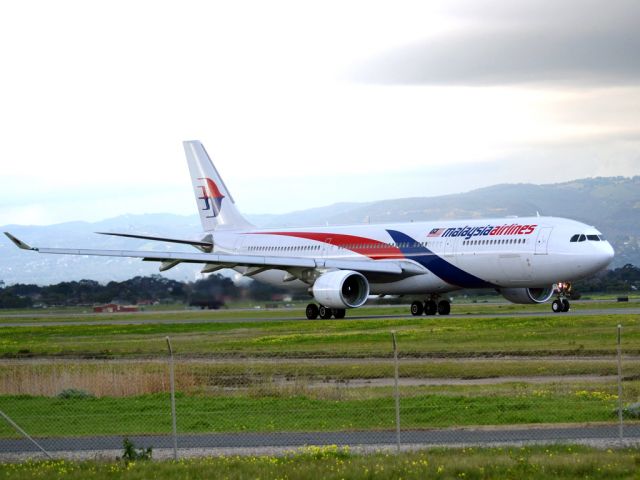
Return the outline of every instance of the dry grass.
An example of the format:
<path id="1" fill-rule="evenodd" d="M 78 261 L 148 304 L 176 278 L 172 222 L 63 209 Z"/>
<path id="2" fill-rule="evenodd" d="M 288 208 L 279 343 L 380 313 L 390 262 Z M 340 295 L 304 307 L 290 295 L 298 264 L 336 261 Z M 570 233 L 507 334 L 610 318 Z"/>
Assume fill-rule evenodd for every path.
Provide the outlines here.
<path id="1" fill-rule="evenodd" d="M 0 395 L 25 395 L 53 397 L 68 389 L 82 390 L 98 397 L 124 397 L 169 392 L 168 366 L 159 362 L 131 363 L 98 361 L 77 363 L 71 362 L 33 363 L 6 365 L 0 369 Z M 184 363 L 176 366 L 176 390 L 185 393 L 207 393 L 219 395 L 235 395 L 240 394 L 255 398 L 267 396 L 276 397 L 288 397 L 300 395 L 308 395 L 313 398 L 340 400 L 345 397 L 345 385 L 338 383 L 326 388 L 313 388 L 304 377 L 292 381 L 261 375 L 227 375 L 214 372 L 207 373 L 198 368 L 199 364 Z"/>
<path id="2" fill-rule="evenodd" d="M 377 378 L 351 378 L 352 373 L 367 373 L 363 365 L 350 363 L 342 365 L 301 365 L 267 362 L 263 363 L 250 361 L 214 362 L 191 360 L 177 362 L 176 367 L 176 390 L 186 394 L 205 394 L 217 396 L 277 397 L 288 398 L 301 395 L 312 399 L 339 400 L 386 397 L 391 390 L 391 382 L 378 383 Z M 68 389 L 83 390 L 97 397 L 125 397 L 169 392 L 168 363 L 163 360 L 131 361 L 96 360 L 89 361 L 51 360 L 6 361 L 0 368 L 0 395 L 24 395 L 53 397 Z M 401 394 L 406 397 L 437 392 L 443 395 L 476 395 L 497 394 L 511 396 L 573 395 L 574 391 L 601 391 L 611 395 L 616 394 L 615 381 L 594 382 L 590 379 L 558 381 L 556 377 L 542 383 L 512 382 L 475 385 L 456 384 L 436 386 L 401 385 Z M 636 398 L 640 393 L 637 381 L 626 381 L 625 386 L 625 399 Z M 479 377 L 487 373 L 495 374 L 499 369 L 497 364 L 510 362 L 497 361 L 488 366 L 488 372 L 477 372 Z M 420 372 L 418 368 L 410 371 L 417 378 L 431 378 L 431 372 Z M 450 372 L 446 366 L 437 364 L 440 369 L 456 378 L 462 372 Z M 369 370 L 381 374 L 379 366 L 369 365 Z M 383 372 L 378 378 L 390 378 L 390 372 Z"/>
<path id="3" fill-rule="evenodd" d="M 104 361 L 76 363 L 69 362 L 35 363 L 7 365 L 0 370 L 0 395 L 21 395 L 54 396 L 67 389 L 76 389 L 88 392 L 98 397 L 108 396 L 113 397 L 122 397 L 165 392 L 169 391 L 168 378 L 168 367 L 160 363 L 130 364 L 115 363 Z M 183 391 L 188 391 L 196 384 L 195 379 L 186 371 L 182 371 L 177 378 L 177 388 Z"/>

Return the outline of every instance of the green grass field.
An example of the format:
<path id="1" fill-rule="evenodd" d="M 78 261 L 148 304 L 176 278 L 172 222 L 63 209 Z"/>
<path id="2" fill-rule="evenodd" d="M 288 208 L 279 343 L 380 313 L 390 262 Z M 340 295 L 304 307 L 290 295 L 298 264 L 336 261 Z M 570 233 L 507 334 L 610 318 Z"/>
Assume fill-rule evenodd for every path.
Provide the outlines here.
<path id="1" fill-rule="evenodd" d="M 166 336 L 170 336 L 176 356 L 178 433 L 308 431 L 372 431 L 395 429 L 391 330 L 396 332 L 400 354 L 400 405 L 402 429 L 615 423 L 617 403 L 616 325 L 623 324 L 624 406 L 640 399 L 640 316 L 629 313 L 580 315 L 582 308 L 601 309 L 637 306 L 603 301 L 586 304 L 574 303 L 575 315 L 511 316 L 514 311 L 547 311 L 548 307 L 474 304 L 456 306 L 468 315 L 451 317 L 409 317 L 403 307 L 366 307 L 353 315 L 390 315 L 386 318 L 300 321 L 301 310 L 147 312 L 136 315 L 87 316 L 80 313 L 48 317 L 3 317 L 0 322 L 87 321 L 81 325 L 5 326 L 0 329 L 0 409 L 32 435 L 78 437 L 98 435 L 168 434 L 171 429 Z M 570 450 L 529 448 L 517 457 L 514 450 L 432 451 L 395 457 L 321 454 L 322 462 L 308 452 L 291 456 L 227 460 L 215 459 L 156 463 L 155 478 L 194 478 L 214 471 L 242 479 L 259 471 L 262 478 L 307 478 L 313 474 L 323 478 L 369 478 L 373 467 L 378 478 L 422 478 L 426 475 L 455 478 L 584 478 L 626 478 L 639 461 L 634 451 Z M 12 466 L 0 464 L 0 475 L 22 478 L 84 477 L 149 478 L 146 464 L 44 462 Z M 70 388 L 87 392 L 86 398 L 60 398 L 59 393 Z M 17 432 L 2 422 L 0 438 L 17 438 Z M 423 379 L 441 379 L 452 383 L 419 385 Z M 416 462 L 437 457 L 421 470 Z M 94 324 L 94 320 L 117 320 L 113 325 Z M 127 319 L 143 319 L 145 324 L 129 325 Z M 455 382 L 470 379 L 486 380 L 476 384 Z M 280 467 L 269 471 L 265 463 Z"/>
<path id="2" fill-rule="evenodd" d="M 637 449 L 600 450 L 581 446 L 552 446 L 544 447 L 435 449 L 399 454 L 379 453 L 368 455 L 353 454 L 347 449 L 334 446 L 322 447 L 309 447 L 281 456 L 214 457 L 173 461 L 99 462 L 93 461 L 75 462 L 60 460 L 6 464 L 0 464 L 0 477 L 16 479 L 61 479 L 70 480 L 90 478 L 99 480 L 117 478 L 125 480 L 144 479 L 185 479 L 208 478 L 241 479 L 273 479 L 306 480 L 310 478 L 325 479 L 392 479 L 421 480 L 427 478 L 450 479 L 512 479 L 516 478 L 537 479 L 635 479 L 640 465 L 640 454 Z"/>
<path id="3" fill-rule="evenodd" d="M 236 321 L 193 323 L 153 323 L 152 318 L 146 324 L 81 325 L 43 326 L 27 328 L 18 326 L 0 328 L 0 357 L 46 356 L 113 357 L 143 355 L 163 355 L 166 351 L 165 336 L 171 336 L 176 353 L 187 355 L 294 357 L 382 357 L 391 355 L 390 331 L 397 331 L 401 354 L 405 356 L 424 357 L 442 356 L 447 357 L 511 355 L 523 356 L 540 355 L 609 355 L 615 352 L 616 326 L 620 322 L 624 327 L 624 349 L 629 354 L 640 354 L 640 317 L 632 314 L 598 316 L 590 315 L 509 317 L 410 317 L 383 319 L 353 319 L 342 320 Z M 263 312 L 267 317 L 273 312 Z"/>
<path id="4" fill-rule="evenodd" d="M 309 388 L 302 384 L 283 386 L 266 383 L 232 391 L 224 388 L 179 395 L 177 401 L 179 431 L 183 433 L 257 431 L 321 431 L 394 429 L 395 422 L 392 387 L 351 388 L 344 386 Z M 514 383 L 476 386 L 428 386 L 402 387 L 401 393 L 402 428 L 435 428 L 461 426 L 616 422 L 617 393 L 615 384 L 603 384 L 595 387 L 587 383 L 563 383 L 549 384 Z M 62 398 L 43 396 L 0 396 L 0 409 L 34 436 L 68 436 L 149 433 L 166 433 L 171 430 L 170 403 L 168 393 L 120 397 L 80 398 Z M 626 387 L 628 396 L 635 397 L 640 391 L 640 383 L 631 381 Z M 0 437 L 17 436 L 16 432 L 6 424 L 0 424 Z"/>

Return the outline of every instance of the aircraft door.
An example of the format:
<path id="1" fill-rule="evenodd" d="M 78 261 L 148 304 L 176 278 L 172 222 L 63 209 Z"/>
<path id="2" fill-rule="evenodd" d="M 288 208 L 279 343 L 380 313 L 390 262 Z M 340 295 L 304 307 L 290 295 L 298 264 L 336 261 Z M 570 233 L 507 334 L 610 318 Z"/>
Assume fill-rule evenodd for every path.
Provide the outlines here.
<path id="1" fill-rule="evenodd" d="M 548 241 L 553 227 L 542 227 L 539 232 L 536 241 L 534 254 L 539 255 L 546 255 L 548 252 Z"/>
<path id="2" fill-rule="evenodd" d="M 328 238 L 324 240 L 322 251 L 324 257 L 327 258 L 331 255 L 330 254 L 332 246 L 332 238 Z"/>

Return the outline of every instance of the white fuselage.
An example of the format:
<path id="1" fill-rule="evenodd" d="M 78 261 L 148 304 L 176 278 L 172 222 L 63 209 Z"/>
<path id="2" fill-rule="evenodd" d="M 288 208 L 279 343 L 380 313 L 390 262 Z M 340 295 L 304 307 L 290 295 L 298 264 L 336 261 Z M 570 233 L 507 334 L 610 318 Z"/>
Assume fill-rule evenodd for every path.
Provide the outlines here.
<path id="1" fill-rule="evenodd" d="M 346 259 L 361 262 L 380 262 L 401 260 L 413 264 L 419 273 L 401 278 L 384 274 L 368 275 L 371 294 L 423 294 L 444 292 L 464 288 L 483 288 L 546 287 L 557 282 L 571 282 L 590 275 L 607 266 L 613 257 L 613 249 L 595 228 L 569 219 L 549 217 L 522 218 L 483 219 L 375 225 L 358 225 L 308 228 L 235 230 L 231 231 L 218 230 L 215 234 L 214 251 L 220 253 L 334 259 Z M 291 280 L 283 270 L 269 270 L 253 275 L 257 280 L 288 288 L 308 288 L 308 284 L 297 279 Z M 245 273 L 246 267 L 237 267 L 238 272 Z"/>

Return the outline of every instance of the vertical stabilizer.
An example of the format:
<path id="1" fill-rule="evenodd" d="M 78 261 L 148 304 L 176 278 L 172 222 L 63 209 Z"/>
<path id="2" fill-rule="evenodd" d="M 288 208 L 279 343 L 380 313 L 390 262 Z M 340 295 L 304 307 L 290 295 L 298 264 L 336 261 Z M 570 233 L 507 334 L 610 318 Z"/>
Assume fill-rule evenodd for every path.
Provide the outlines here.
<path id="1" fill-rule="evenodd" d="M 204 231 L 210 231 L 223 228 L 228 229 L 244 229 L 253 227 L 239 212 L 231 195 L 200 141 L 195 140 L 183 142 L 202 226 Z"/>

